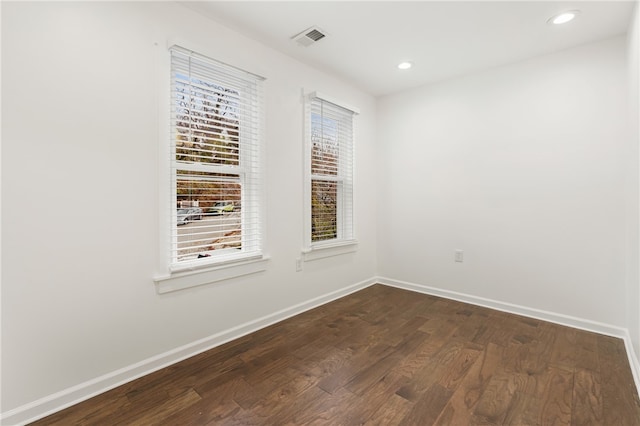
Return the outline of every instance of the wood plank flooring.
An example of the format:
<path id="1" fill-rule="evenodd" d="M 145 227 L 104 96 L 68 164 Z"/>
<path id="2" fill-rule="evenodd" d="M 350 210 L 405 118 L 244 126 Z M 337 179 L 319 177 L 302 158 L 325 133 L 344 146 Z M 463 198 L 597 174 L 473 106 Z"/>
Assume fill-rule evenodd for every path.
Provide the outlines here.
<path id="1" fill-rule="evenodd" d="M 34 423 L 38 425 L 468 425 L 640 425 L 640 405 L 622 340 L 457 302 L 380 285 L 376 285 L 231 342 L 134 381 Z"/>

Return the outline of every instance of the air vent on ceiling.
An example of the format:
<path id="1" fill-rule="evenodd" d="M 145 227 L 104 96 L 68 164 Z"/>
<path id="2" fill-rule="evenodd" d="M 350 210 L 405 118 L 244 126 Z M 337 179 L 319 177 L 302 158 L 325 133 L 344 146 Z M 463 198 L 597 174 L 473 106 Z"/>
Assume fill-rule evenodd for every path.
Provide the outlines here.
<path id="1" fill-rule="evenodd" d="M 293 40 L 303 46 L 307 47 L 324 38 L 326 35 L 320 28 L 316 27 L 312 27 L 307 29 L 299 34 L 293 37 Z"/>

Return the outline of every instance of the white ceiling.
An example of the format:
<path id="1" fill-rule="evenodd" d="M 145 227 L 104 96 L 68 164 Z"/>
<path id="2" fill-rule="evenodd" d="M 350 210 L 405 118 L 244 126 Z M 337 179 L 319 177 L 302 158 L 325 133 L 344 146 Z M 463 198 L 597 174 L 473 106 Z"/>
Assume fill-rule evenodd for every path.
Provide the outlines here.
<path id="1" fill-rule="evenodd" d="M 635 1 L 509 1 L 490 2 L 486 1 L 349 1 L 292 1 L 286 2 L 264 1 L 253 2 L 241 1 L 199 1 L 183 3 L 225 25 L 299 60 L 337 76 L 376 96 L 393 93 L 428 83 L 509 63 L 625 33 L 627 29 Z M 305 49 L 292 40 L 293 36 L 314 25 L 322 29 L 328 36 Z M 582 13 L 572 22 L 560 26 L 547 24 L 547 19 L 560 11 L 579 9 Z M 405 71 L 397 70 L 397 63 L 408 60 L 414 63 L 414 67 Z"/>

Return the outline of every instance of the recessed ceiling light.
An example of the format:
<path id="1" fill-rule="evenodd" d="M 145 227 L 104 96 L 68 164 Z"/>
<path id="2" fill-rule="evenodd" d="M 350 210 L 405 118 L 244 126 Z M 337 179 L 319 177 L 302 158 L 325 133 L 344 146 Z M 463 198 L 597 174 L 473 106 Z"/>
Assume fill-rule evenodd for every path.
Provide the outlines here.
<path id="1" fill-rule="evenodd" d="M 413 64 L 410 62 L 400 62 L 397 67 L 402 70 L 405 70 L 411 68 Z"/>
<path id="2" fill-rule="evenodd" d="M 550 18 L 547 22 L 551 24 L 555 24 L 557 25 L 566 23 L 571 21 L 581 12 L 577 10 L 573 10 L 571 11 L 567 11 L 556 15 Z"/>

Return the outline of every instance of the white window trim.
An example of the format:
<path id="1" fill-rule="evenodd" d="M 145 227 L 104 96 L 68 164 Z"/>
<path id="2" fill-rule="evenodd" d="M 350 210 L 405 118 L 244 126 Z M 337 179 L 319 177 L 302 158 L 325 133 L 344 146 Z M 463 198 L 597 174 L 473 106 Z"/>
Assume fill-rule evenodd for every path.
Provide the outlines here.
<path id="1" fill-rule="evenodd" d="M 174 190 L 171 181 L 171 153 L 166 148 L 170 143 L 170 134 L 165 130 L 171 127 L 171 120 L 166 107 L 170 102 L 170 92 L 166 87 L 171 78 L 171 55 L 166 53 L 176 44 L 188 47 L 189 43 L 168 41 L 164 46 L 156 44 L 156 67 L 159 71 L 156 83 L 158 96 L 157 100 L 159 153 L 158 158 L 159 217 L 158 252 L 156 268 L 157 272 L 153 278 L 157 293 L 162 294 L 240 277 L 265 271 L 270 258 L 264 251 L 267 244 L 266 232 L 265 186 L 261 188 L 258 195 L 259 203 L 262 207 L 260 226 L 262 233 L 262 253 L 251 257 L 245 256 L 220 262 L 187 264 L 171 268 L 172 259 L 169 253 L 172 242 L 167 231 L 172 225 L 172 209 L 167 209 L 166 205 L 172 205 L 174 198 L 172 194 Z M 260 166 L 260 176 L 265 177 L 264 136 L 260 142 L 259 151 L 264 154 L 259 156 Z M 265 112 L 263 108 L 260 119 L 261 133 L 265 136 Z"/>
<path id="2" fill-rule="evenodd" d="M 311 241 L 311 182 L 312 178 L 310 161 L 312 148 L 311 139 L 310 104 L 313 98 L 318 98 L 348 110 L 352 112 L 356 115 L 360 114 L 360 110 L 337 99 L 320 92 L 315 91 L 309 93 L 303 97 L 305 115 L 304 154 L 304 206 L 303 210 L 304 216 L 304 229 L 302 255 L 303 261 L 311 261 L 354 252 L 358 250 L 358 241 L 355 237 L 355 214 L 352 220 L 353 232 L 354 238 L 314 242 Z M 352 192 L 352 200 L 354 212 L 355 212 L 355 194 Z M 352 180 L 355 179 L 355 164 L 352 169 Z M 352 144 L 355 144 L 355 125 L 354 127 Z M 355 163 L 355 148 L 352 160 Z"/>
<path id="3" fill-rule="evenodd" d="M 302 259 L 305 261 L 311 261 L 354 252 L 358 250 L 358 240 L 354 239 L 352 240 L 343 240 L 338 242 L 324 243 L 318 243 L 309 248 L 304 248 L 302 251 Z"/>
<path id="4" fill-rule="evenodd" d="M 262 255 L 252 259 L 245 259 L 228 264 L 206 265 L 200 265 L 196 268 L 179 272 L 171 272 L 171 274 L 154 278 L 156 289 L 158 294 L 162 294 L 230 279 L 261 272 L 266 270 L 269 258 Z"/>

